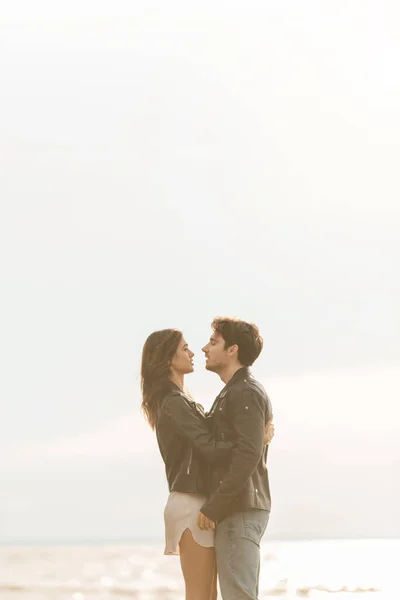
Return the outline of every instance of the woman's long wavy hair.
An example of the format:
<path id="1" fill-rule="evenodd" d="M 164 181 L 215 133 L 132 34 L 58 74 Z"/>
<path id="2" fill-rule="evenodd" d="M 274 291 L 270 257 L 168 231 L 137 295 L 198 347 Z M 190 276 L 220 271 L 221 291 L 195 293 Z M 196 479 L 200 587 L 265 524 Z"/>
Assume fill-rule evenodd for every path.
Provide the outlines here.
<path id="1" fill-rule="evenodd" d="M 156 425 L 157 417 L 162 399 L 168 392 L 171 386 L 170 377 L 171 372 L 170 367 L 171 361 L 177 350 L 182 337 L 182 332 L 176 329 L 165 329 L 159 331 L 153 332 L 147 339 L 144 345 L 142 353 L 141 372 L 141 379 L 142 401 L 141 407 L 145 417 L 151 428 L 154 430 Z"/>

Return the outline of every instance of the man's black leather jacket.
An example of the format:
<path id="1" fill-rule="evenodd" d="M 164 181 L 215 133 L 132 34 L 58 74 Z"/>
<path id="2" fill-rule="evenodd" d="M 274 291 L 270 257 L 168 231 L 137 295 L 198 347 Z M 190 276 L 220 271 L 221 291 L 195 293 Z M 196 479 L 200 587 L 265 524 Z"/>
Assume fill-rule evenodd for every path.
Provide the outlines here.
<path id="1" fill-rule="evenodd" d="M 210 432 L 216 441 L 234 441 L 234 447 L 230 455 L 221 456 L 209 471 L 209 482 L 208 499 L 200 511 L 213 521 L 220 522 L 230 514 L 255 508 L 269 510 L 271 506 L 270 490 L 266 463 L 268 450 L 268 446 L 264 446 L 265 425 L 272 416 L 272 406 L 262 385 L 254 379 L 249 369 L 244 367 L 238 370 L 217 397 L 207 417 Z"/>
<path id="2" fill-rule="evenodd" d="M 163 399 L 157 419 L 156 432 L 159 448 L 164 461 L 169 490 L 188 493 L 199 493 L 207 495 L 209 491 L 208 470 L 207 465 L 229 461 L 232 453 L 233 442 L 220 439 L 218 442 L 208 429 L 204 412 L 201 407 L 181 391 L 179 387 L 171 383 L 170 390 Z"/>

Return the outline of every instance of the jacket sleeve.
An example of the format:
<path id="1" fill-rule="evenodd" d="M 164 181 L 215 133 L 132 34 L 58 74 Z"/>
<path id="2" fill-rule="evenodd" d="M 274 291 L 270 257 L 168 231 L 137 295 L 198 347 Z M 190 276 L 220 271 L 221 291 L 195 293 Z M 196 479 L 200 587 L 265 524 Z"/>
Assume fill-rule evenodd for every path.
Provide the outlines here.
<path id="1" fill-rule="evenodd" d="M 191 406 L 187 399 L 183 395 L 175 394 L 165 399 L 164 409 L 165 413 L 170 419 L 172 424 L 179 434 L 186 438 L 198 451 L 207 462 L 212 463 L 226 458 L 231 454 L 233 446 L 233 442 L 223 441 L 216 441 L 208 429 L 205 418 L 197 409 Z"/>
<path id="2" fill-rule="evenodd" d="M 201 512 L 210 519 L 215 522 L 221 521 L 229 512 L 231 502 L 238 496 L 245 486 L 252 473 L 257 466 L 262 456 L 264 449 L 265 413 L 266 407 L 262 398 L 252 390 L 247 389 L 239 391 L 229 399 L 229 408 L 231 412 L 232 426 L 237 439 L 233 448 L 230 468 L 215 491 L 202 507 Z"/>

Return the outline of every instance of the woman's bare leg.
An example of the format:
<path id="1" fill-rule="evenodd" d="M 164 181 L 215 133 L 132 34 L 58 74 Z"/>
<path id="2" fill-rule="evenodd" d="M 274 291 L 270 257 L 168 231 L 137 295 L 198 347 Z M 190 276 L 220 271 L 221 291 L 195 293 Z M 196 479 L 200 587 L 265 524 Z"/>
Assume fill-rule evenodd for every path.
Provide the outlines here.
<path id="1" fill-rule="evenodd" d="M 217 565 L 216 560 L 215 558 L 214 565 L 214 570 L 212 586 L 211 600 L 217 600 Z"/>
<path id="2" fill-rule="evenodd" d="M 216 600 L 217 596 L 216 579 L 216 568 L 215 551 L 213 547 L 209 548 L 200 546 L 194 539 L 190 530 L 186 529 L 183 533 L 179 544 L 180 550 L 180 558 L 181 566 L 185 582 L 186 593 L 185 600 Z"/>

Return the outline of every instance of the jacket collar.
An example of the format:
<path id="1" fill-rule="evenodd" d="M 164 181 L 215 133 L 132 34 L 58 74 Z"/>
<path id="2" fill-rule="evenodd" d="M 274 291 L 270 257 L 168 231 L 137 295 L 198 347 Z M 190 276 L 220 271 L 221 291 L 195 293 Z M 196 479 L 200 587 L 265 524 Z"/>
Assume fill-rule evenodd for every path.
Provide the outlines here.
<path id="1" fill-rule="evenodd" d="M 181 395 L 185 395 L 186 397 L 186 394 L 178 385 L 171 381 L 170 382 L 170 391 L 173 393 L 178 393 Z"/>
<path id="2" fill-rule="evenodd" d="M 239 381 L 242 381 L 251 376 L 251 372 L 249 367 L 243 367 L 239 369 L 238 369 L 227 383 L 220 393 L 218 397 L 223 397 L 231 386 Z"/>

